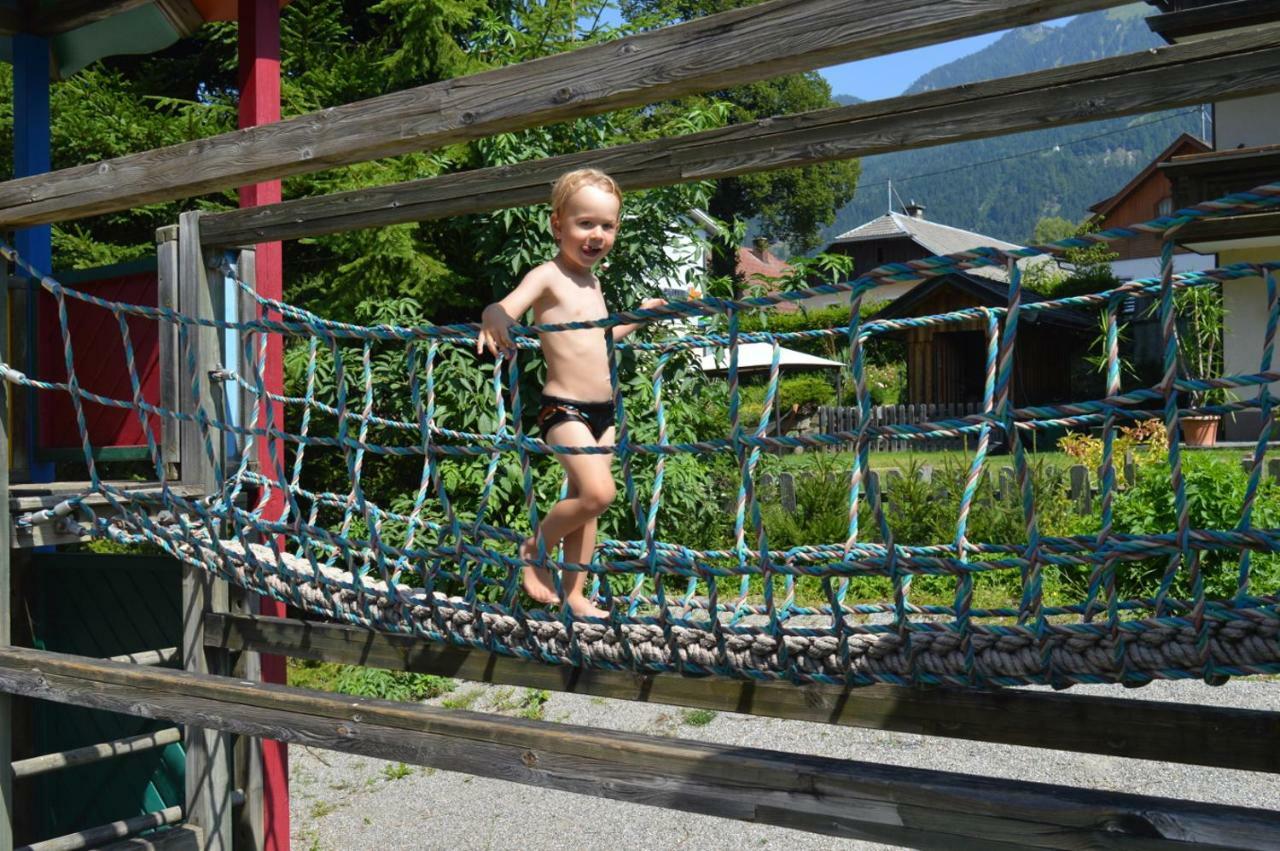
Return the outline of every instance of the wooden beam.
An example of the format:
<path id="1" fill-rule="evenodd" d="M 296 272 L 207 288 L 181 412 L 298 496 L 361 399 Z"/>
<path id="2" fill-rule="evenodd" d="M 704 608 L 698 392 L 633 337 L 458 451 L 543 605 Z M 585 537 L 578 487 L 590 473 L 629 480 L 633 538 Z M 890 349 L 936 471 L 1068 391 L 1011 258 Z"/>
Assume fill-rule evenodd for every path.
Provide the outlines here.
<path id="1" fill-rule="evenodd" d="M 1222 95 L 1253 94 L 1280 89 L 1280 26 L 1238 35 L 887 100 L 758 121 L 685 136 L 455 174 L 379 188 L 294 200 L 271 206 L 206 215 L 201 237 L 215 244 L 241 244 L 486 211 L 544 201 L 556 175 L 585 164 L 605 169 L 626 189 L 637 189 L 956 142 L 1193 104 Z"/>
<path id="2" fill-rule="evenodd" d="M 12 616 L 15 602 L 11 580 L 11 568 L 13 536 L 10 519 L 10 398 L 8 381 L 0 380 L 0 638 L 0 647 L 8 646 L 11 640 Z M 5 770 L 12 763 L 12 748 L 14 732 L 14 719 L 12 699 L 8 694 L 0 696 L 0 851 L 13 851 L 13 780 L 11 771 Z M 10 348 L 10 309 L 14 293 L 9 288 L 9 263 L 0 263 L 0 355 L 10 363 L 14 362 Z"/>
<path id="3" fill-rule="evenodd" d="M 657 675 L 548 665 L 337 624 L 272 618 L 211 615 L 206 618 L 205 640 L 227 650 L 269 652 L 300 658 L 456 677 L 466 680 L 788 719 L 1035 747 L 1268 772 L 1280 772 L 1280 713 L 1140 700 L 1010 689 L 994 691 L 886 686 L 844 687 Z M 1256 747 L 1240 748 L 1242 741 L 1256 742 Z"/>
<path id="4" fill-rule="evenodd" d="M 65 33 L 139 7 L 151 4 L 154 0 L 61 0 L 55 3 L 37 7 L 33 4 L 33 11 L 24 23 L 24 31 L 34 35 L 49 37 Z"/>
<path id="5" fill-rule="evenodd" d="M 533 785 L 705 814 L 790 827 L 834 836 L 937 849 L 1090 848 L 1176 849 L 1180 848 L 1271 849 L 1280 830 L 1280 815 L 1258 810 L 924 770 L 612 731 L 315 692 L 180 671 L 144 668 L 21 648 L 0 648 L 0 689 L 35 698 L 202 725 L 234 733 L 272 738 Z"/>
<path id="6" fill-rule="evenodd" d="M 195 33 L 205 22 L 203 16 L 190 0 L 155 0 L 156 7 L 166 18 L 181 38 L 186 38 Z"/>
<path id="7" fill-rule="evenodd" d="M 773 0 L 570 52 L 387 95 L 236 132 L 0 184 L 0 225 L 7 228 L 75 218 L 408 152 L 433 149 L 502 132 L 590 115 L 887 53 L 1116 5 L 1116 0 L 864 0 Z"/>

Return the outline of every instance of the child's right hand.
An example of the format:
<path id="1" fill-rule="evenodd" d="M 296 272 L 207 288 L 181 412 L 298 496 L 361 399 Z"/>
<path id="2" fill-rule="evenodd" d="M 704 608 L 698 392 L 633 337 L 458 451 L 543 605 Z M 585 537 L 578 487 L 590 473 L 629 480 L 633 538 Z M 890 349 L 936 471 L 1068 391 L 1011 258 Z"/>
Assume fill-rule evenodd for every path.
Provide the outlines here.
<path id="1" fill-rule="evenodd" d="M 516 322 L 503 309 L 499 304 L 490 304 L 484 311 L 481 318 L 481 328 L 477 336 L 477 353 L 483 353 L 486 348 L 495 357 L 500 351 L 512 353 L 516 350 L 510 336 L 509 329 Z"/>

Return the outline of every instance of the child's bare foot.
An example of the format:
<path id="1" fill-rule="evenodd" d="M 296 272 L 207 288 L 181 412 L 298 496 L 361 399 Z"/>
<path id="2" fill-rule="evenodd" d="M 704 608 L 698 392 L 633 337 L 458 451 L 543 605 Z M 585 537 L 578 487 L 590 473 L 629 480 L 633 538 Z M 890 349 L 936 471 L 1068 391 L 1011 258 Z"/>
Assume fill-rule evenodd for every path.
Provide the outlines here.
<path id="1" fill-rule="evenodd" d="M 523 567 L 522 578 L 523 589 L 535 602 L 545 605 L 555 604 L 559 602 L 559 597 L 556 592 L 553 580 L 548 569 L 527 564 Z M 533 561 L 538 557 L 536 537 L 528 537 L 521 545 L 519 549 L 519 557 L 525 561 Z"/>
<path id="2" fill-rule="evenodd" d="M 570 596 L 568 601 L 570 608 L 575 616 L 580 617 L 587 617 L 607 619 L 610 616 L 608 612 L 597 607 L 588 599 L 584 596 L 580 595 Z"/>

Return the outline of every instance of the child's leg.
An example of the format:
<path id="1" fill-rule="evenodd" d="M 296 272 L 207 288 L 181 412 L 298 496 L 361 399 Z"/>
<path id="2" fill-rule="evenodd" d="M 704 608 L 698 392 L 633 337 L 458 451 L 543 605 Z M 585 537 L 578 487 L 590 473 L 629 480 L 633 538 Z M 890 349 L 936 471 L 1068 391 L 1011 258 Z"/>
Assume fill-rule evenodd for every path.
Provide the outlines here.
<path id="1" fill-rule="evenodd" d="M 569 480 L 569 496 L 559 502 L 547 513 L 539 527 L 549 554 L 563 541 L 565 545 L 564 560 L 581 563 L 589 561 L 595 544 L 595 520 L 611 503 L 615 494 L 610 455 L 558 455 L 557 459 L 565 469 Z M 568 420 L 554 426 L 547 435 L 548 442 L 565 446 L 589 446 L 597 444 L 586 424 Z M 590 604 L 583 595 L 586 575 L 574 570 L 564 578 L 567 598 L 575 613 L 599 617 L 605 614 Z M 523 574 L 526 591 L 541 603 L 555 602 L 554 586 L 546 570 L 527 565 Z M 528 538 L 520 549 L 521 559 L 532 560 L 537 558 L 536 538 Z M 613 444 L 613 432 L 612 428 L 600 438 L 600 444 Z"/>

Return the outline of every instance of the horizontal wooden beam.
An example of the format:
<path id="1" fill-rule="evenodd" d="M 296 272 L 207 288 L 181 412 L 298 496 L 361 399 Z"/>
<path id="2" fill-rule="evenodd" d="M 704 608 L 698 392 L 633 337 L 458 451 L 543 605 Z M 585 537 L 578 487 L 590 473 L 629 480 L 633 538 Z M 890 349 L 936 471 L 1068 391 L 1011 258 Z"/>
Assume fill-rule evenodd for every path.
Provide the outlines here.
<path id="1" fill-rule="evenodd" d="M 433 149 L 494 134 L 634 106 L 1048 19 L 1118 5 L 1116 0 L 902 0 L 772 0 L 674 26 L 462 78 L 457 78 L 236 132 L 0 184 L 0 225 L 7 228 L 65 220 L 413 151 Z"/>
<path id="2" fill-rule="evenodd" d="M 627 189 L 638 189 L 988 137 L 1200 103 L 1224 96 L 1256 94 L 1280 88 L 1280 26 L 1247 33 L 888 100 L 759 121 L 683 136 L 380 187 L 204 216 L 200 236 L 210 244 L 245 244 L 478 212 L 544 201 L 554 178 L 565 170 L 587 164 L 607 170 Z"/>
<path id="3" fill-rule="evenodd" d="M 138 667 L 28 649 L 0 648 L 0 689 L 24 696 L 192 724 L 238 734 L 269 738 L 636 803 L 795 828 L 835 836 L 936 849 L 1091 848 L 1175 849 L 1180 848 L 1269 849 L 1280 832 L 1280 815 L 1259 810 L 923 770 L 589 728 L 308 691 L 229 678 Z"/>
<path id="4" fill-rule="evenodd" d="M 206 644 L 229 650 L 267 652 L 292 657 L 456 677 L 466 680 L 771 717 L 1024 746 L 1280 773 L 1280 713 L 1142 700 L 1020 690 L 933 689 L 875 686 L 853 688 L 657 675 L 547 665 L 338 624 L 222 614 L 206 616 Z M 1256 744 L 1242 749 L 1245 740 Z"/>

